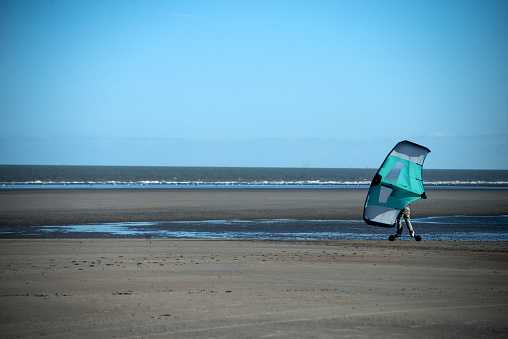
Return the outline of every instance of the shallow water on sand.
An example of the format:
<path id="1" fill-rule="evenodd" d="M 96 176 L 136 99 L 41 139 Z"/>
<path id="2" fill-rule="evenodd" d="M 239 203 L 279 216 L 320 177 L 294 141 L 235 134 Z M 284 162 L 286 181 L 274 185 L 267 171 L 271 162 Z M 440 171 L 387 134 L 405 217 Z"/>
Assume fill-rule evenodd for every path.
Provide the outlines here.
<path id="1" fill-rule="evenodd" d="M 395 233 L 395 228 L 385 228 L 366 225 L 362 220 L 304 220 L 282 219 L 261 219 L 257 220 L 219 220 L 185 221 L 137 222 L 55 226 L 0 226 L 0 238 L 170 238 L 193 239 L 264 239 L 355 240 L 374 240 L 385 239 L 391 234 Z M 412 220 L 413 227 L 416 233 L 421 235 L 424 240 L 459 241 L 508 241 L 508 216 L 460 216 L 421 218 Z M 402 240 L 411 240 L 403 223 L 404 230 Z"/>

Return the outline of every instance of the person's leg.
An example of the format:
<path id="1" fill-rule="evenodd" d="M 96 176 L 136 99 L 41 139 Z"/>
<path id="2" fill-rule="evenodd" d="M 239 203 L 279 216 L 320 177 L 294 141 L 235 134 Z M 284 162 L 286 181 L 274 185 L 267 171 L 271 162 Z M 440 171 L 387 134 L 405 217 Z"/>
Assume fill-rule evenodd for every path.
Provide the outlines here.
<path id="1" fill-rule="evenodd" d="M 400 214 L 397 219 L 397 231 L 396 236 L 400 237 L 402 233 L 402 224 L 401 222 L 402 218 L 402 214 Z"/>
<path id="2" fill-rule="evenodd" d="M 414 237 L 414 232 L 411 224 L 410 219 L 409 217 L 406 217 L 405 220 L 409 233 L 411 237 Z"/>
<path id="3" fill-rule="evenodd" d="M 410 210 L 407 206 L 403 211 L 403 216 L 405 220 L 407 228 L 408 228 L 409 233 L 411 237 L 414 237 L 414 233 L 410 220 Z"/>

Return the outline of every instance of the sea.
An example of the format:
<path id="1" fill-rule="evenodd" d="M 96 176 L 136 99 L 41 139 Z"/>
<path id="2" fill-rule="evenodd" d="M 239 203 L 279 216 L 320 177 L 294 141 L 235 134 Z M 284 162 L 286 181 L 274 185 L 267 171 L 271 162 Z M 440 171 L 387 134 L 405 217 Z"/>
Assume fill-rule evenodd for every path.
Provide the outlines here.
<path id="1" fill-rule="evenodd" d="M 228 167 L 153 167 L 131 166 L 64 166 L 0 165 L 0 192 L 8 190 L 103 189 L 193 189 L 249 189 L 253 188 L 296 189 L 367 189 L 377 169 L 361 168 L 260 168 Z M 322 220 L 262 219 L 258 220 L 227 220 L 171 221 L 70 225 L 60 226 L 0 226 L 0 238 L 147 238 L 200 239 L 253 239 L 280 240 L 284 239 L 305 240 L 371 240 L 387 239 L 390 229 L 368 226 L 361 220 Z M 508 241 L 508 215 L 496 216 L 476 216 L 459 215 L 449 217 L 439 216 L 411 220 L 414 228 L 425 240 L 450 241 Z M 455 189 L 460 190 L 479 189 L 506 190 L 508 195 L 508 170 L 474 170 L 424 169 L 423 178 L 426 189 Z M 406 235 L 400 240 L 413 240 Z"/>
<path id="2" fill-rule="evenodd" d="M 285 188 L 343 188 L 358 187 L 363 188 L 369 185 L 377 169 L 359 168 L 260 168 L 234 167 L 153 167 L 131 166 L 64 166 L 0 165 L 0 189 L 58 189 L 151 188 L 251 188 Z M 467 187 L 504 188 L 508 187 L 508 170 L 455 170 L 425 169 L 423 174 L 425 186 L 444 187 Z"/>

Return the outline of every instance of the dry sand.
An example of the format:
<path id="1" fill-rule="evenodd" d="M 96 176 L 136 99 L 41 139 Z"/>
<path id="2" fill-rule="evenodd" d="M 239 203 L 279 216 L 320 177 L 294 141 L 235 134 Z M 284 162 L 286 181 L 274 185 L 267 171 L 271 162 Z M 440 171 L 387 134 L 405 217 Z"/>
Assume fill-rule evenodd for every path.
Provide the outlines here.
<path id="1" fill-rule="evenodd" d="M 119 189 L 107 190 L 91 189 L 89 190 L 25 190 L 0 191 L 0 225 L 60 225 L 92 223 L 151 221 L 247 219 L 358 220 L 362 219 L 363 207 L 367 189 L 187 189 Z M 508 190 L 441 190 L 431 189 L 427 191 L 428 199 L 418 201 L 412 205 L 412 217 L 417 218 L 433 216 L 468 215 L 499 215 L 508 214 Z"/>
<path id="2" fill-rule="evenodd" d="M 80 240 L 0 240 L 0 332 L 3 338 L 33 337 L 122 338 L 261 338 L 274 337 L 297 338 L 381 337 L 398 338 L 506 338 L 508 331 L 508 242 L 475 243 L 457 242 L 320 241 L 237 241 L 84 239 Z"/>

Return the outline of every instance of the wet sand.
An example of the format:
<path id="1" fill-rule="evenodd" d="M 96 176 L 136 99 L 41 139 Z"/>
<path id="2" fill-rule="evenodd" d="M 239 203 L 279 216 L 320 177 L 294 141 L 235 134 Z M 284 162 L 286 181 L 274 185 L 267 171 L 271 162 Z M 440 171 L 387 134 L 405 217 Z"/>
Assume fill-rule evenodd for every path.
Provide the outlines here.
<path id="1" fill-rule="evenodd" d="M 190 220 L 257 219 L 345 220 L 361 220 L 367 189 L 123 189 L 91 189 L 89 190 L 26 190 L 0 191 L 0 225 L 62 225 L 92 223 Z M 447 190 L 427 189 L 428 199 L 418 201 L 412 205 L 412 218 L 420 218 L 434 216 L 470 215 L 501 215 L 508 214 L 508 190 Z"/>
<path id="2" fill-rule="evenodd" d="M 79 240 L 0 240 L 0 332 L 3 338 L 25 337 L 128 338 L 255 338 L 277 337 L 294 338 L 382 337 L 401 338 L 475 338 L 480 337 L 505 338 L 508 331 L 508 242 L 474 242 L 297 241 L 114 240 L 108 239 L 83 239 Z"/>

